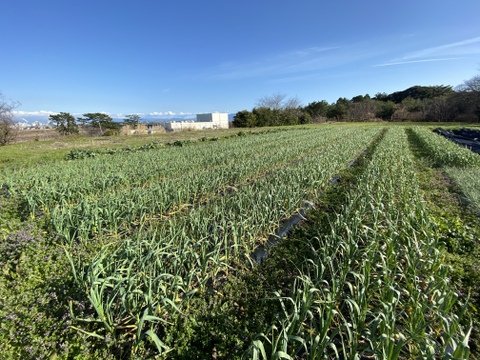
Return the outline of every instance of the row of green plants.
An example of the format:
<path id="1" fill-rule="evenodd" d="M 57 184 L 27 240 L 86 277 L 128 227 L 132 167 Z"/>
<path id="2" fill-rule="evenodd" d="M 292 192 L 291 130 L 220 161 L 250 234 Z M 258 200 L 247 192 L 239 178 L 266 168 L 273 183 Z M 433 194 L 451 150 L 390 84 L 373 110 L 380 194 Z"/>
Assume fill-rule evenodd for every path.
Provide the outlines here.
<path id="1" fill-rule="evenodd" d="M 480 167 L 474 167 L 462 169 L 454 168 L 448 167 L 450 168 L 446 168 L 446 172 L 460 187 L 465 197 L 465 199 L 477 214 L 480 214 Z"/>
<path id="2" fill-rule="evenodd" d="M 353 158 L 378 134 L 379 129 L 369 129 L 342 141 L 337 141 L 317 152 L 267 174 L 205 204 L 171 216 L 167 220 L 141 225 L 135 233 L 102 248 L 90 264 L 80 263 L 70 254 L 76 280 L 80 288 L 86 289 L 85 296 L 96 311 L 94 318 L 76 319 L 84 324 L 83 331 L 99 339 L 112 338 L 117 349 L 126 347 L 134 354 L 151 351 L 165 353 L 175 348 L 175 340 L 171 338 L 169 329 L 182 322 L 191 304 L 204 298 L 219 277 L 251 262 L 250 256 L 254 249 L 275 232 L 281 221 L 295 212 L 305 199 L 315 198 L 318 191 Z"/>
<path id="3" fill-rule="evenodd" d="M 459 146 L 444 137 L 435 135 L 429 128 L 417 126 L 412 129 L 411 133 L 414 138 L 429 155 L 433 166 L 440 167 L 450 166 L 453 167 L 463 167 L 476 166 L 480 165 L 480 157 L 468 149 Z"/>
<path id="4" fill-rule="evenodd" d="M 277 135 L 261 138 L 237 140 L 222 144 L 212 143 L 193 148 L 182 148 L 177 151 L 162 149 L 158 152 L 135 154 L 120 154 L 113 158 L 102 158 L 69 164 L 65 166 L 51 166 L 40 171 L 41 176 L 36 175 L 39 169 L 22 171 L 9 179 L 9 187 L 12 192 L 19 191 L 24 201 L 24 210 L 33 217 L 39 214 L 51 223 L 56 233 L 64 238 L 67 243 L 72 243 L 76 238 L 87 239 L 102 233 L 117 233 L 130 230 L 147 222 L 167 217 L 172 213 L 208 199 L 218 193 L 223 193 L 232 187 L 278 167 L 284 166 L 312 152 L 319 151 L 329 144 L 353 135 L 352 130 L 341 133 L 326 129 L 319 140 L 318 134 L 301 131 L 283 137 L 283 147 L 277 146 L 282 137 Z M 63 179 L 62 183 L 52 182 L 51 179 Z M 30 172 L 34 177 L 24 176 Z"/>
<path id="5" fill-rule="evenodd" d="M 117 154 L 113 157 L 100 156 L 96 159 L 91 159 L 67 164 L 59 162 L 54 164 L 40 165 L 33 168 L 19 168 L 12 171 L 7 169 L 2 175 L 2 181 L 6 186 L 24 193 L 35 187 L 37 202 L 41 202 L 41 199 L 49 198 L 56 203 L 62 199 L 73 200 L 72 196 L 82 197 L 86 194 L 103 193 L 116 186 L 123 184 L 140 187 L 148 186 L 150 182 L 155 180 L 182 176 L 186 171 L 196 172 L 203 169 L 207 166 L 220 166 L 231 159 L 242 160 L 244 156 L 258 156 L 253 151 L 261 143 L 260 151 L 272 151 L 279 147 L 275 145 L 277 137 L 265 135 L 257 138 L 253 137 L 246 139 L 229 139 L 229 146 L 220 143 L 216 144 L 209 143 L 194 148 L 178 149 L 168 149 L 164 148 L 147 153 L 127 154 Z M 288 136 L 278 134 L 278 141 L 284 141 Z M 298 131 L 293 137 L 306 133 L 302 130 Z M 122 166 L 122 172 L 118 171 L 118 166 Z M 197 160 L 192 163 L 193 156 Z"/>
<path id="6" fill-rule="evenodd" d="M 251 343 L 250 356 L 255 359 L 282 358 L 286 359 L 303 358 L 307 359 L 334 358 L 352 359 L 363 358 L 401 359 L 405 358 L 446 359 L 467 359 L 469 353 L 468 344 L 470 329 L 459 324 L 466 305 L 459 302 L 458 295 L 449 279 L 449 269 L 444 263 L 435 224 L 431 219 L 420 190 L 405 131 L 401 128 L 391 128 L 379 144 L 352 188 L 342 188 L 345 193 L 344 203 L 330 213 L 323 210 L 317 214 L 316 225 L 292 235 L 290 241 L 300 237 L 310 253 L 301 264 L 296 265 L 299 269 L 291 287 L 277 291 L 275 297 L 284 312 Z"/>
<path id="7" fill-rule="evenodd" d="M 159 148 L 165 146 L 169 146 L 182 147 L 189 144 L 195 143 L 196 141 L 187 139 L 185 140 L 178 140 L 166 143 L 156 142 L 151 142 L 137 146 L 127 146 L 119 148 L 101 149 L 86 149 L 76 148 L 69 151 L 65 157 L 65 160 L 76 160 L 96 157 L 100 155 L 113 155 L 124 152 L 127 153 L 145 151 Z M 261 131 L 254 132 L 250 131 L 248 132 L 240 131 L 232 135 L 221 137 L 225 139 L 237 136 L 241 137 L 249 135 L 257 135 L 267 133 L 278 132 L 280 129 Z M 207 137 L 203 136 L 197 140 L 202 142 L 211 141 L 218 141 L 220 137 Z"/>
<path id="8" fill-rule="evenodd" d="M 431 214 L 431 218 L 435 222 L 439 240 L 444 249 L 445 261 L 451 268 L 450 276 L 457 292 L 460 297 L 469 299 L 463 322 L 464 327 L 472 326 L 469 344 L 471 351 L 470 359 L 478 359 L 480 352 L 480 318 L 479 314 L 480 304 L 480 268 L 477 260 L 480 255 L 480 230 L 478 218 L 480 209 L 478 187 L 480 167 L 473 162 L 471 166 L 444 166 L 432 168 L 427 165 L 432 164 L 430 159 L 433 155 L 428 148 L 423 147 L 418 144 L 410 142 L 417 156 L 417 171 L 422 181 L 422 187 L 427 197 L 427 201 Z M 429 133 L 432 138 L 439 137 L 433 133 Z M 411 140 L 415 139 L 410 132 Z M 462 147 L 459 151 L 465 151 Z"/>

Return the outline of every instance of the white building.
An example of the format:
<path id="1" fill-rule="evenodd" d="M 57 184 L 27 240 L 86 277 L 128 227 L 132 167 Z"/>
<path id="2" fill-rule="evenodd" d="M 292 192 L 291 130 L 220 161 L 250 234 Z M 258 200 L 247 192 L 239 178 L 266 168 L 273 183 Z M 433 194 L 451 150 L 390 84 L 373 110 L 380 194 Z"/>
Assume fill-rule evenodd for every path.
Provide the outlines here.
<path id="1" fill-rule="evenodd" d="M 189 120 L 183 121 L 169 122 L 165 123 L 165 128 L 167 131 L 184 130 L 192 130 L 215 129 L 228 129 L 229 125 L 228 118 L 228 113 L 219 113 L 218 112 L 214 113 L 196 114 L 196 120 Z"/>

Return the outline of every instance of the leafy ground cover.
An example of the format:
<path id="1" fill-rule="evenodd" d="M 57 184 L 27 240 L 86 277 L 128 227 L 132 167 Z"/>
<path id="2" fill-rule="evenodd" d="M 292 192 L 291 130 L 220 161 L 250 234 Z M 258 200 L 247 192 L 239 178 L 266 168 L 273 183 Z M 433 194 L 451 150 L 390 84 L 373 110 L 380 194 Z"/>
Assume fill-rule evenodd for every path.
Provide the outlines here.
<path id="1" fill-rule="evenodd" d="M 454 184 L 438 166 L 446 156 L 436 153 L 447 147 L 427 147 L 429 131 L 420 141 L 416 133 L 422 130 L 393 126 L 386 130 L 377 125 L 337 126 L 299 128 L 256 134 L 235 132 L 225 137 L 168 140 L 173 146 L 135 144 L 139 151 L 101 150 L 94 156 L 65 161 L 66 151 L 48 157 L 48 165 L 33 164 L 23 156 L 3 169 L 0 182 L 1 224 L 0 341 L 5 349 L 4 358 L 240 358 L 413 358 L 466 358 L 469 334 L 474 355 L 477 341 L 475 304 L 474 265 L 473 259 L 479 222 L 458 203 L 449 201 L 462 191 L 452 185 L 445 191 L 445 182 Z M 272 249 L 266 261 L 259 265 L 248 259 L 253 250 L 267 239 L 307 199 L 317 204 L 305 223 Z M 347 169 L 347 164 L 361 153 L 357 166 Z M 329 186 L 330 180 L 341 172 L 340 182 Z M 436 199 L 442 193 L 446 201 Z"/>

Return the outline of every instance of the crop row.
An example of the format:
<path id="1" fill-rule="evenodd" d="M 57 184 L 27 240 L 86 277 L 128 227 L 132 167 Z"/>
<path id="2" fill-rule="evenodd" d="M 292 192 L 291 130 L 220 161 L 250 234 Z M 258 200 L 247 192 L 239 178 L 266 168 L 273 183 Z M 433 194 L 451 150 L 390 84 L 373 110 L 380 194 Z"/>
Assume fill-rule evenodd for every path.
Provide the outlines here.
<path id="1" fill-rule="evenodd" d="M 474 210 L 478 214 L 480 214 L 480 167 L 476 167 L 461 169 L 448 167 L 445 170 L 449 177 L 453 179 L 460 188 L 463 194 L 466 198 L 469 204 Z"/>
<path id="2" fill-rule="evenodd" d="M 167 151 L 146 153 L 141 156 L 131 154 L 108 158 L 80 161 L 48 170 L 44 169 L 32 176 L 33 181 L 22 189 L 22 196 L 30 213 L 34 214 L 38 208 L 49 218 L 54 230 L 70 243 L 76 238 L 86 239 L 101 233 L 127 231 L 133 226 L 139 226 L 153 219 L 160 219 L 170 213 L 211 197 L 233 184 L 239 184 L 286 165 L 290 162 L 299 160 L 303 157 L 353 135 L 353 130 L 342 132 L 328 130 L 319 132 L 294 131 L 289 137 L 285 134 L 256 137 L 252 140 L 236 140 L 220 143 L 205 144 Z M 18 189 L 27 177 L 23 176 L 16 184 L 12 178 L 9 182 Z M 61 179 L 60 183 L 50 181 L 54 178 Z"/>
<path id="3" fill-rule="evenodd" d="M 275 150 L 275 142 L 277 138 L 281 140 L 286 138 L 286 134 L 271 134 L 258 137 L 231 139 L 228 147 L 224 146 L 224 142 L 210 143 L 200 146 L 170 149 L 162 148 L 142 153 L 126 153 L 113 156 L 99 156 L 95 158 L 74 162 L 50 164 L 33 168 L 20 169 L 4 174 L 4 182 L 9 186 L 26 195 L 30 189 L 34 189 L 38 194 L 36 198 L 39 202 L 43 199 L 47 201 L 57 201 L 65 199 L 71 202 L 88 194 L 102 194 L 106 191 L 123 186 L 138 187 L 148 186 L 150 181 L 160 181 L 166 178 L 178 178 L 184 175 L 186 171 L 194 172 L 210 167 L 221 166 L 236 157 L 239 161 L 245 160 L 244 156 L 255 156 L 252 149 L 258 149 L 270 152 Z M 300 130 L 291 134 L 293 138 L 306 135 L 305 130 Z"/>
<path id="4" fill-rule="evenodd" d="M 118 339 L 127 338 L 133 341 L 133 351 L 148 338 L 154 341 L 159 351 L 167 350 L 169 346 L 163 338 L 166 329 L 180 317 L 191 299 L 204 293 L 217 277 L 230 271 L 240 262 L 247 263 L 252 250 L 273 233 L 282 220 L 294 213 L 304 200 L 315 198 L 328 181 L 365 147 L 370 143 L 379 132 L 378 128 L 358 132 L 355 136 L 331 143 L 320 151 L 314 152 L 239 187 L 224 196 L 220 196 L 205 204 L 177 214 L 161 222 L 145 224 L 133 235 L 102 249 L 89 265 L 77 264 L 72 257 L 77 280 L 82 288 L 86 289 L 86 296 L 96 310 L 96 320 L 88 319 L 89 325 L 94 321 L 98 324 L 90 334 L 103 338 L 106 334 Z M 278 149 L 284 148 L 283 142 L 277 142 Z M 326 140 L 316 138 L 319 143 Z"/>
<path id="5" fill-rule="evenodd" d="M 459 325 L 459 318 L 452 308 L 457 299 L 448 281 L 448 270 L 437 247 L 435 230 L 424 204 L 414 170 L 406 134 L 402 128 L 390 128 L 376 149 L 354 189 L 348 191 L 346 203 L 341 207 L 341 211 L 330 218 L 331 228 L 317 231 L 309 242 L 313 252 L 303 265 L 293 287 L 286 295 L 278 293 L 277 298 L 283 305 L 286 314 L 251 343 L 250 354 L 255 359 L 285 358 L 292 359 L 300 356 L 306 359 L 333 358 L 377 358 L 388 359 L 411 358 L 468 358 L 467 337 Z"/>
<path id="6" fill-rule="evenodd" d="M 434 165 L 440 167 L 444 166 L 461 167 L 480 165 L 480 156 L 474 153 L 468 149 L 460 146 L 442 136 L 433 133 L 429 128 L 417 126 L 410 131 L 414 138 L 430 158 Z"/>

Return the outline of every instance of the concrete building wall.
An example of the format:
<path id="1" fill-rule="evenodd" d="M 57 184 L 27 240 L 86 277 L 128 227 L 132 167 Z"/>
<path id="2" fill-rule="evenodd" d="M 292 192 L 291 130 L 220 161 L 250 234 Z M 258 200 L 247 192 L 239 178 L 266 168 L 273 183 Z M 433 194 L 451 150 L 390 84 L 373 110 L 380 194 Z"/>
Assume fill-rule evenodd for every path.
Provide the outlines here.
<path id="1" fill-rule="evenodd" d="M 164 128 L 168 131 L 174 131 L 191 130 L 195 130 L 212 129 L 217 128 L 215 124 L 211 122 L 207 122 L 187 121 L 181 121 L 177 122 L 174 122 L 166 123 Z"/>
<path id="2" fill-rule="evenodd" d="M 228 117 L 228 113 L 208 113 L 204 114 L 197 114 L 195 121 L 187 121 L 173 122 L 165 123 L 165 128 L 167 131 L 190 130 L 217 129 L 225 129 L 229 127 Z"/>

